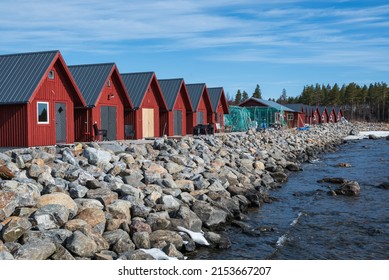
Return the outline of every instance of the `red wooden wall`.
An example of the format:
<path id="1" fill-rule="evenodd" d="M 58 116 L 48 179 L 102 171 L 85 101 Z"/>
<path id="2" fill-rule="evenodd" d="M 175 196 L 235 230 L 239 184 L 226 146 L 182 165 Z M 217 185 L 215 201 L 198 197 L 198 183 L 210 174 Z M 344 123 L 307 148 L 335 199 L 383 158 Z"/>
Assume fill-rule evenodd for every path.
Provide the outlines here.
<path id="1" fill-rule="evenodd" d="M 28 146 L 28 115 L 27 105 L 0 105 L 0 147 L 24 147 Z"/>

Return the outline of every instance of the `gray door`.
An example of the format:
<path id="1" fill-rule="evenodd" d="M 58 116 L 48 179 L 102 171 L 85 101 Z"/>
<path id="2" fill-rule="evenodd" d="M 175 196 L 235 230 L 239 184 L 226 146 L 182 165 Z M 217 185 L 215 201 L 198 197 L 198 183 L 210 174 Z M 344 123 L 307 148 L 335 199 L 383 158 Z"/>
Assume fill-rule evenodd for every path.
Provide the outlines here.
<path id="1" fill-rule="evenodd" d="M 197 118 L 196 116 L 197 120 L 197 124 L 204 124 L 204 112 L 197 112 Z"/>
<path id="2" fill-rule="evenodd" d="M 110 140 L 116 140 L 117 138 L 117 130 L 116 123 L 117 119 L 116 114 L 116 107 L 112 106 L 102 106 L 101 109 L 101 129 L 106 129 L 107 131 L 107 138 Z"/>
<path id="3" fill-rule="evenodd" d="M 175 110 L 174 113 L 174 135 L 182 135 L 182 111 L 180 110 Z"/>
<path id="4" fill-rule="evenodd" d="M 56 142 L 59 143 L 66 143 L 66 104 L 64 103 L 56 103 Z"/>

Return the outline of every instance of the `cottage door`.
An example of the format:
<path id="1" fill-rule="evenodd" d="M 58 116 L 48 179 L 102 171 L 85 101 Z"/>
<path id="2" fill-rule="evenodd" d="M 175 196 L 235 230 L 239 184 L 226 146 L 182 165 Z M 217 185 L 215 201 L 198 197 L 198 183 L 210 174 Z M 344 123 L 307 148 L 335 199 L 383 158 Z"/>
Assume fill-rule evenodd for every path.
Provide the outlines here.
<path id="1" fill-rule="evenodd" d="M 174 135 L 182 135 L 182 111 L 180 110 L 175 110 L 174 113 Z"/>
<path id="2" fill-rule="evenodd" d="M 144 108 L 143 110 L 142 108 L 142 115 L 143 127 L 142 125 L 143 138 L 150 137 L 154 137 L 154 109 L 148 109 Z"/>
<path id="3" fill-rule="evenodd" d="M 66 143 L 66 104 L 64 103 L 56 103 L 56 143 Z"/>
<path id="4" fill-rule="evenodd" d="M 204 124 L 204 112 L 197 112 L 197 117 L 196 115 L 197 120 L 197 124 Z"/>
<path id="5" fill-rule="evenodd" d="M 116 122 L 117 124 L 116 107 L 114 106 L 102 106 L 101 109 L 101 129 L 106 129 L 107 131 L 107 138 L 110 140 L 116 140 L 117 138 L 117 129 Z"/>

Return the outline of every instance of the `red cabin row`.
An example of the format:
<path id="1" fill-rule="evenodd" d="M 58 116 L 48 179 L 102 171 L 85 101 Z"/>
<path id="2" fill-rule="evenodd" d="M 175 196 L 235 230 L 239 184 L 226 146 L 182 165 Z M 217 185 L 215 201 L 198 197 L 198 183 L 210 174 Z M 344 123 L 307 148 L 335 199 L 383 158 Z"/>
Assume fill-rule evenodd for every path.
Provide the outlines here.
<path id="1" fill-rule="evenodd" d="M 96 139 L 96 129 L 105 133 L 105 137 L 110 140 L 137 139 L 166 135 L 170 136 L 192 134 L 194 126 L 200 123 L 223 123 L 223 115 L 229 112 L 223 89 L 211 90 L 211 97 L 205 84 L 186 85 L 183 79 L 162 80 L 158 81 L 154 72 L 121 74 L 114 63 L 67 66 L 60 52 L 52 51 L 4 55 L 0 55 L 0 147 L 22 147 L 54 145 L 60 143 L 73 143 L 77 141 L 90 141 Z"/>

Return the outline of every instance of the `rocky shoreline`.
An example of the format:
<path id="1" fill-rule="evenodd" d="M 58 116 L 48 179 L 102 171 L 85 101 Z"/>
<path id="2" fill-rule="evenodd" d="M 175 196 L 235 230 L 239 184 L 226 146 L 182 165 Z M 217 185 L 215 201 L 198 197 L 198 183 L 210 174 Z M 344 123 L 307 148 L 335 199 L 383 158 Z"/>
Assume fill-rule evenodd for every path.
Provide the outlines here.
<path id="1" fill-rule="evenodd" d="M 346 135 L 364 130 L 388 130 L 387 125 L 358 123 L 316 125 L 305 131 L 291 130 L 269 130 L 258 132 L 223 134 L 216 136 L 186 137 L 179 139 L 160 138 L 149 144 L 136 144 L 129 142 L 96 142 L 67 146 L 45 147 L 11 150 L 0 154 L 0 260 L 15 259 L 47 259 L 60 260 L 81 259 L 126 260 L 172 258 L 184 259 L 186 254 L 206 245 L 222 249 L 230 246 L 229 238 L 219 230 L 231 223 L 244 227 L 247 209 L 271 202 L 270 190 L 279 187 L 287 180 L 289 172 L 299 172 L 301 163 L 315 159 L 319 153 L 334 151 Z M 196 233 L 204 232 L 205 242 L 197 239 L 177 228 L 184 228 Z M 163 249 L 160 255 L 155 254 L 154 248 Z"/>

